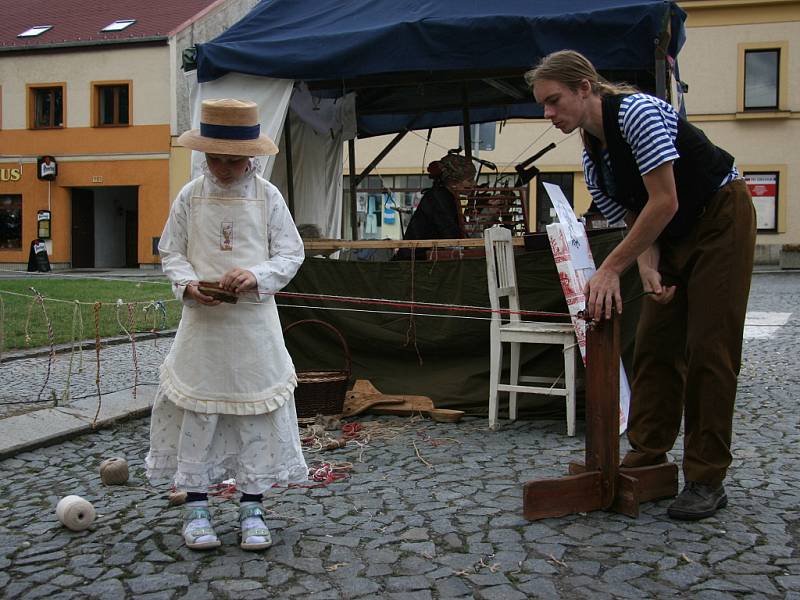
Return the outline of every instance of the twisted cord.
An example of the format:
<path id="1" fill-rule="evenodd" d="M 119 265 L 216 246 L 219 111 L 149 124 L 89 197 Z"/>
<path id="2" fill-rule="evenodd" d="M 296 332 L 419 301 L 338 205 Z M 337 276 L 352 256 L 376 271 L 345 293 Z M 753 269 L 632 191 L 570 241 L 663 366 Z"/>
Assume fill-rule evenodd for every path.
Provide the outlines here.
<path id="1" fill-rule="evenodd" d="M 102 396 L 100 386 L 100 347 L 101 343 L 100 336 L 100 314 L 102 303 L 98 301 L 94 303 L 95 337 L 96 367 L 96 373 L 95 382 L 98 400 L 97 409 L 92 424 L 92 429 L 96 428 L 97 419 L 100 413 L 102 401 Z"/>

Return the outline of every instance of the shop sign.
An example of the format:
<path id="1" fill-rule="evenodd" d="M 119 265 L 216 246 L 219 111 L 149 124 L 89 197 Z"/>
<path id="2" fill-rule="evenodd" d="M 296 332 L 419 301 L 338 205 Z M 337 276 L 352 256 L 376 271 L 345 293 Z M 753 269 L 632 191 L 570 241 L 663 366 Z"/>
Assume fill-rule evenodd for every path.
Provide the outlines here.
<path id="1" fill-rule="evenodd" d="M 757 221 L 757 229 L 762 230 L 775 231 L 777 228 L 777 208 L 778 174 L 774 172 L 769 173 L 745 173 L 744 178 L 751 194 L 756 211 Z"/>
<path id="2" fill-rule="evenodd" d="M 21 179 L 21 168 L 0 168 L 0 181 L 5 182 L 15 182 Z"/>
<path id="3" fill-rule="evenodd" d="M 39 179 L 51 181 L 57 177 L 58 173 L 58 166 L 56 160 L 53 156 L 46 155 L 37 158 L 37 175 Z"/>

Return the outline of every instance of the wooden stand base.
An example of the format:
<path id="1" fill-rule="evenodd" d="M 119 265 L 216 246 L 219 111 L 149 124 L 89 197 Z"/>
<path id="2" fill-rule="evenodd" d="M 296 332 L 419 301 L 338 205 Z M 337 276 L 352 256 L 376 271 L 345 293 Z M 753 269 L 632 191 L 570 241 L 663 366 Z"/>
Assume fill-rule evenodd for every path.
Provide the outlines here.
<path id="1" fill-rule="evenodd" d="M 638 518 L 640 503 L 676 496 L 678 492 L 678 470 L 674 462 L 636 468 L 619 468 L 619 323 L 617 318 L 591 325 L 587 334 L 586 463 L 570 463 L 568 476 L 552 480 L 536 480 L 525 483 L 523 493 L 523 514 L 526 519 L 535 520 L 597 510 L 607 510 Z"/>

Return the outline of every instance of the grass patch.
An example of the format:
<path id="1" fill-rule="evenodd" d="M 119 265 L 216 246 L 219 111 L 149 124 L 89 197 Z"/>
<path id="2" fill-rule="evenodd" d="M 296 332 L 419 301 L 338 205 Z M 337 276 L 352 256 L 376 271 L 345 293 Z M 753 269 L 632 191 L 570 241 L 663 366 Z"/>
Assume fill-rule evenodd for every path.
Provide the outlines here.
<path id="1" fill-rule="evenodd" d="M 123 327 L 129 331 L 142 332 L 175 328 L 179 322 L 182 306 L 174 297 L 166 279 L 132 282 L 116 280 L 59 278 L 55 276 L 45 279 L 24 278 L 18 279 L 0 279 L 0 303 L 3 350 L 48 346 L 48 318 L 52 326 L 55 344 L 81 340 L 94 340 L 96 333 L 94 302 L 101 302 L 99 324 L 100 338 L 125 335 Z M 31 288 L 35 288 L 44 299 L 46 318 L 41 305 L 35 301 L 35 295 Z M 152 304 L 156 300 L 163 301 L 164 313 Z M 75 314 L 75 300 L 79 301 L 80 316 Z M 133 319 L 129 315 L 129 303 L 133 303 Z M 81 332 L 80 317 L 84 323 Z M 122 305 L 116 303 L 121 299 Z"/>

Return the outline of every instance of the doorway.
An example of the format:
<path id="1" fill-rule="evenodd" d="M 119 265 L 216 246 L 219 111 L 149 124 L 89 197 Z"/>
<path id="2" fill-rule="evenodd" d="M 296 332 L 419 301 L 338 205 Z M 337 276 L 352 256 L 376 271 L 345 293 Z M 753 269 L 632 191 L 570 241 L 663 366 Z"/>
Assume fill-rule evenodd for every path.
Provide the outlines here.
<path id="1" fill-rule="evenodd" d="M 91 190 L 77 188 L 72 190 L 72 268 L 93 268 L 95 251 L 94 244 L 94 196 Z"/>
<path id="2" fill-rule="evenodd" d="M 138 188 L 134 186 L 111 186 L 103 187 L 72 188 L 72 268 L 138 268 Z"/>

